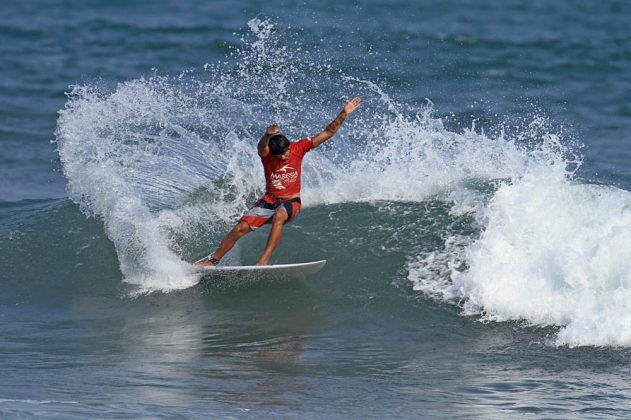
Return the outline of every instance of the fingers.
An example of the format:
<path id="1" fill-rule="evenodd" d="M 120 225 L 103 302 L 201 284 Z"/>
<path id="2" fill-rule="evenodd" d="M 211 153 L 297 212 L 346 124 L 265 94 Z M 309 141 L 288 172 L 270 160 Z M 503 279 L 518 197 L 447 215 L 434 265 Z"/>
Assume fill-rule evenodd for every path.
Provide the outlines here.
<path id="1" fill-rule="evenodd" d="M 266 130 L 266 133 L 271 134 L 275 134 L 280 133 L 280 131 L 277 124 L 272 124 L 268 126 Z"/>
<path id="2" fill-rule="evenodd" d="M 345 110 L 350 113 L 354 111 L 360 106 L 361 102 L 361 98 L 357 97 L 355 97 L 347 102 L 345 106 Z"/>

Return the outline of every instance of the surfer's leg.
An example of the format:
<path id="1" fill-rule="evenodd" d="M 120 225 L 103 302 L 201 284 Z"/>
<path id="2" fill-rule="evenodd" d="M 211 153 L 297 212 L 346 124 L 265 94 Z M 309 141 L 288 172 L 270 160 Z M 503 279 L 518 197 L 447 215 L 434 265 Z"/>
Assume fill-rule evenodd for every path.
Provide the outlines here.
<path id="1" fill-rule="evenodd" d="M 194 265 L 215 265 L 226 254 L 230 251 L 239 239 L 248 233 L 266 224 L 273 216 L 274 212 L 274 208 L 269 208 L 268 204 L 262 199 L 256 202 L 243 216 L 233 228 L 223 239 L 215 252 L 211 256 L 215 261 L 209 261 L 194 263 Z"/>
<path id="2" fill-rule="evenodd" d="M 229 233 L 224 237 L 216 251 L 212 254 L 212 258 L 218 261 L 228 252 L 232 249 L 236 242 L 242 237 L 251 231 L 250 225 L 242 220 L 237 223 Z M 210 265 L 217 265 L 209 261 L 194 263 L 193 265 L 205 266 Z"/>
<path id="3" fill-rule="evenodd" d="M 225 254 L 231 250 L 237 241 L 251 231 L 251 229 L 248 223 L 244 221 L 239 221 L 234 227 L 224 238 L 217 249 L 214 254 L 214 258 L 220 260 Z"/>
<path id="4" fill-rule="evenodd" d="M 267 265 L 275 248 L 278 244 L 281 238 L 284 225 L 289 218 L 287 211 L 282 205 L 276 211 L 272 219 L 272 225 L 264 252 L 258 261 L 256 265 Z"/>

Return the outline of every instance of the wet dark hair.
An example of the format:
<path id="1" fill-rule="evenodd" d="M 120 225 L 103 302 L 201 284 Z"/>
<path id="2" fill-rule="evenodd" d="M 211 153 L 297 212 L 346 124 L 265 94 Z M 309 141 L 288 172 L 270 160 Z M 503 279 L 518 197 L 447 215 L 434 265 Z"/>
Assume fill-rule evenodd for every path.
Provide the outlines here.
<path id="1" fill-rule="evenodd" d="M 268 142 L 268 146 L 270 151 L 273 155 L 281 155 L 289 149 L 290 142 L 284 135 L 280 134 L 276 134 L 271 136 Z"/>

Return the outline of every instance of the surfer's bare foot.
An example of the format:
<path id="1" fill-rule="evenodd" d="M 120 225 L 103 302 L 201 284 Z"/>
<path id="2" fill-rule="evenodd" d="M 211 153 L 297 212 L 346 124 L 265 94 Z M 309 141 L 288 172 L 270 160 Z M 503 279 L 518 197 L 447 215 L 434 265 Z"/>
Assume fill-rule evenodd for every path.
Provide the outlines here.
<path id="1" fill-rule="evenodd" d="M 269 265 L 269 260 L 259 260 L 256 264 L 256 266 L 262 266 Z"/>
<path id="2" fill-rule="evenodd" d="M 209 256 L 204 259 L 193 263 L 191 264 L 194 266 L 203 266 L 201 267 L 208 266 L 216 266 L 218 265 L 220 261 L 212 256 Z"/>
<path id="3" fill-rule="evenodd" d="M 215 266 L 218 264 L 215 264 L 210 261 L 203 261 L 201 262 L 196 262 L 191 264 L 194 266 L 203 266 L 201 267 L 208 266 Z"/>

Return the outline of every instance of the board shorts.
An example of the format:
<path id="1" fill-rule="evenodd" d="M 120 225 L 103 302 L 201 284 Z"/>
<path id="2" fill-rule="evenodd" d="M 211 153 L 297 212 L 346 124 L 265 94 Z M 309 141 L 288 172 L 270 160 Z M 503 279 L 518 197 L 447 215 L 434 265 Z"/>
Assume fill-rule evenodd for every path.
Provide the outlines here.
<path id="1" fill-rule="evenodd" d="M 261 199 L 257 200 L 251 208 L 241 217 L 240 221 L 243 221 L 249 224 L 251 230 L 254 230 L 268 223 L 271 223 L 273 217 L 277 209 L 284 207 L 289 217 L 285 223 L 292 221 L 298 214 L 301 208 L 301 201 L 299 197 L 291 199 L 283 200 L 275 198 L 267 194 L 265 194 Z"/>

